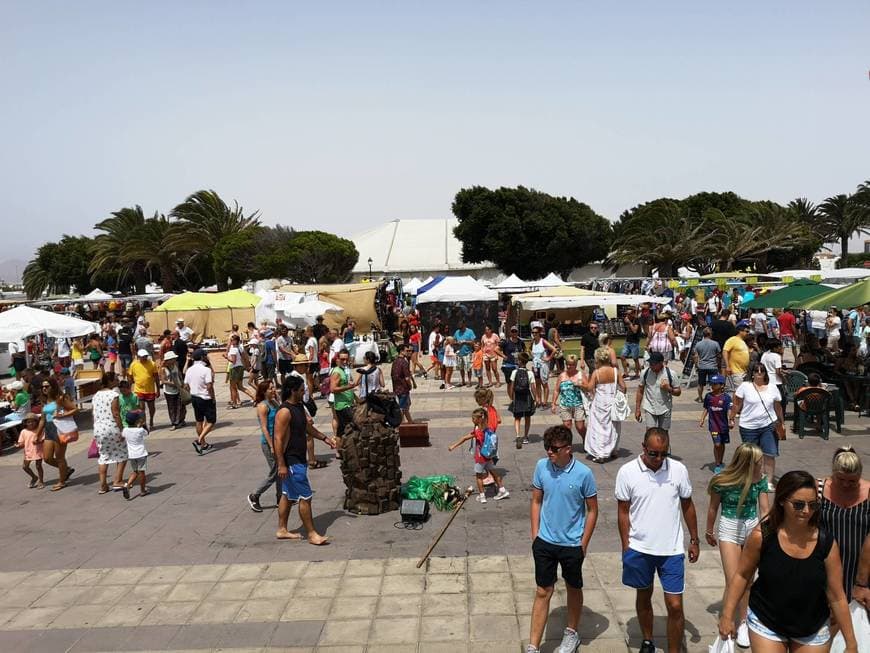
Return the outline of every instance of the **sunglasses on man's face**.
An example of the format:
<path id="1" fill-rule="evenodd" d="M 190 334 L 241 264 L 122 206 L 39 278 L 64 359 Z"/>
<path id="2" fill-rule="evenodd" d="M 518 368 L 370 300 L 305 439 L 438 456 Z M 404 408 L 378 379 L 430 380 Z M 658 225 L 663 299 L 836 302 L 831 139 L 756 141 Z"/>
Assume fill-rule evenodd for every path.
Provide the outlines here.
<path id="1" fill-rule="evenodd" d="M 802 512 L 808 508 L 810 512 L 815 512 L 819 507 L 819 501 L 815 500 L 812 501 L 795 500 L 791 501 L 787 501 L 793 508 L 797 512 Z"/>
<path id="2" fill-rule="evenodd" d="M 646 454 L 649 458 L 654 459 L 662 458 L 663 460 L 669 456 L 669 451 L 657 451 L 653 450 L 645 449 Z"/>
<path id="3" fill-rule="evenodd" d="M 572 445 L 568 444 L 563 444 L 561 445 L 550 445 L 545 447 L 546 451 L 553 453 L 557 453 L 563 449 Z"/>

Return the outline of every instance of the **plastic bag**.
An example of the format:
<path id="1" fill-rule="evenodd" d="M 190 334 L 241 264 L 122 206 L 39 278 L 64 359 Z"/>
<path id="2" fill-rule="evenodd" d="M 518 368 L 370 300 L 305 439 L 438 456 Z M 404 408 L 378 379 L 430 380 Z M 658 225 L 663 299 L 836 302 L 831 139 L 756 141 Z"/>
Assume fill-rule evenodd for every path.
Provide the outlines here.
<path id="1" fill-rule="evenodd" d="M 730 639 L 723 640 L 717 636 L 715 642 L 711 645 L 708 648 L 709 653 L 735 653 L 735 645 L 734 640 Z"/>
<path id="2" fill-rule="evenodd" d="M 452 509 L 457 492 L 451 492 L 455 483 L 455 478 L 448 475 L 436 475 L 427 477 L 420 477 L 412 476 L 402 488 L 403 498 L 429 501 L 433 503 L 437 509 L 443 511 Z"/>
<path id="3" fill-rule="evenodd" d="M 851 616 L 854 631 L 857 642 L 857 647 L 859 651 L 870 651 L 870 619 L 868 619 L 867 610 L 859 602 L 852 600 L 849 605 L 849 609 Z M 845 641 L 841 632 L 834 637 L 829 653 L 844 653 L 845 649 Z"/>
<path id="4" fill-rule="evenodd" d="M 87 454 L 87 458 L 92 459 L 99 457 L 99 450 L 98 445 L 96 439 L 93 439 L 89 446 Z"/>

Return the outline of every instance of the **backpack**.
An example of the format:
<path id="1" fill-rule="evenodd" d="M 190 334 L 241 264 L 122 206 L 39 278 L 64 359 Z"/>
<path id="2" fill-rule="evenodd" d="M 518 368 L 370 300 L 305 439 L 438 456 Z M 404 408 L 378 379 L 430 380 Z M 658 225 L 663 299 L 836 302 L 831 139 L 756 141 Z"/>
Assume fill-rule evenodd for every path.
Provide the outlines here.
<path id="1" fill-rule="evenodd" d="M 483 458 L 492 459 L 497 454 L 498 444 L 497 434 L 493 431 L 485 428 L 484 433 L 483 441 L 480 446 L 480 454 Z"/>
<path id="2" fill-rule="evenodd" d="M 645 386 L 650 369 L 648 367 L 644 372 L 641 381 L 641 386 Z M 669 385 L 673 386 L 673 378 L 670 370 L 667 366 L 665 368 L 667 375 Z"/>
<path id="3" fill-rule="evenodd" d="M 514 392 L 530 393 L 530 387 L 529 374 L 528 370 L 521 368 L 517 370 L 514 382 Z"/>

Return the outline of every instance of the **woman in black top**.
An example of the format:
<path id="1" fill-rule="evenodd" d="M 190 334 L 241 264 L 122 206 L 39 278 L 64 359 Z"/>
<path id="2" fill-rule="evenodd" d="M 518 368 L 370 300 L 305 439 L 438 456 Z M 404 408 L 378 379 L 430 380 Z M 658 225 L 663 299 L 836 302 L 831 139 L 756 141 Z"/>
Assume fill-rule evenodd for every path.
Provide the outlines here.
<path id="1" fill-rule="evenodd" d="M 751 588 L 747 621 L 750 632 L 751 650 L 755 653 L 816 652 L 823 653 L 829 650 L 831 635 L 829 624 L 832 613 L 844 636 L 847 653 L 859 653 L 842 584 L 842 570 L 839 547 L 830 534 L 818 528 L 819 508 L 815 479 L 805 471 L 791 471 L 780 477 L 770 512 L 749 537 L 742 554 L 738 571 L 728 585 L 719 626 L 720 637 L 733 637 L 735 611 L 738 601 L 758 570 L 758 576 Z"/>

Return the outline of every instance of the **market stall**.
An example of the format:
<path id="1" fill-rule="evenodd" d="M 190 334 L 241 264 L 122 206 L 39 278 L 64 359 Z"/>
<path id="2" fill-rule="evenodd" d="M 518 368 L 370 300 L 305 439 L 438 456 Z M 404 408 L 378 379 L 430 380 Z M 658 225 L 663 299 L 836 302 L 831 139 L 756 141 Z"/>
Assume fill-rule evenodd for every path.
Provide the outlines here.
<path id="1" fill-rule="evenodd" d="M 339 328 L 346 318 L 351 318 L 357 322 L 357 333 L 369 333 L 372 324 L 379 328 L 380 323 L 375 308 L 376 296 L 379 288 L 378 284 L 370 283 L 353 284 L 286 285 L 277 289 L 277 293 L 292 293 L 307 294 L 316 293 L 318 299 L 338 307 L 342 310 L 324 313 L 324 324 L 331 328 Z"/>
<path id="2" fill-rule="evenodd" d="M 417 297 L 417 306 L 420 311 L 422 323 L 428 327 L 435 323 L 437 317 L 443 323 L 447 324 L 450 331 L 455 330 L 460 319 L 465 319 L 469 327 L 477 334 L 483 333 L 484 325 L 488 324 L 494 329 L 498 329 L 499 321 L 498 292 L 486 286 L 469 276 L 438 277 L 429 284 L 420 288 Z"/>
<path id="3" fill-rule="evenodd" d="M 196 292 L 186 292 L 171 298 L 145 315 L 152 333 L 174 328 L 177 319 L 184 319 L 186 325 L 194 331 L 194 341 L 198 342 L 206 338 L 213 339 L 224 342 L 234 323 L 242 326 L 255 320 L 255 310 L 261 299 L 257 295 L 238 289 L 218 293 Z"/>

